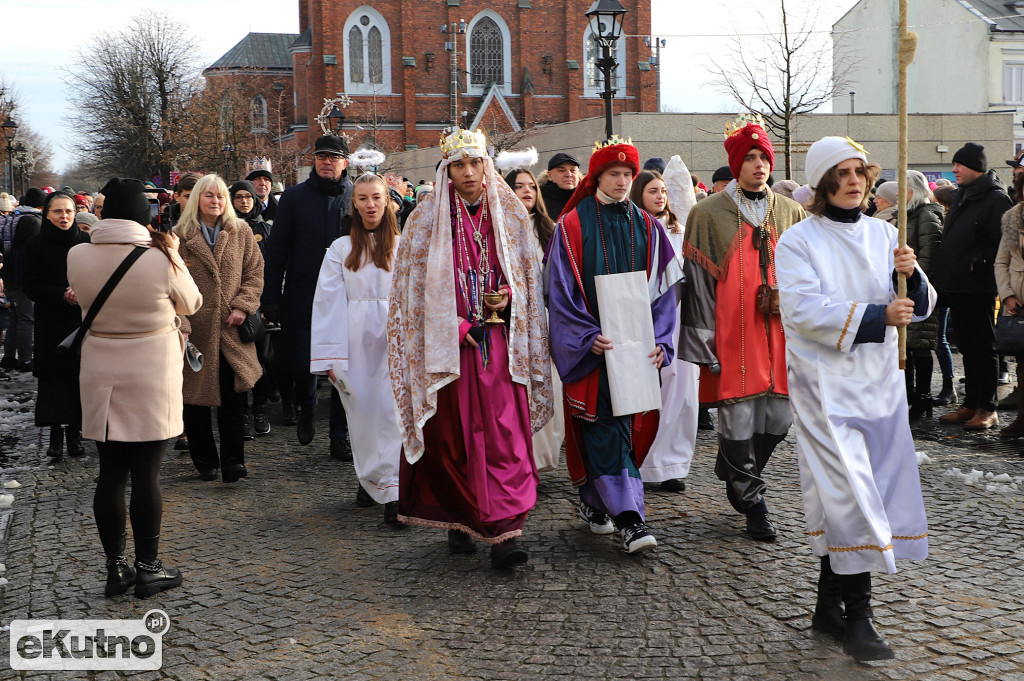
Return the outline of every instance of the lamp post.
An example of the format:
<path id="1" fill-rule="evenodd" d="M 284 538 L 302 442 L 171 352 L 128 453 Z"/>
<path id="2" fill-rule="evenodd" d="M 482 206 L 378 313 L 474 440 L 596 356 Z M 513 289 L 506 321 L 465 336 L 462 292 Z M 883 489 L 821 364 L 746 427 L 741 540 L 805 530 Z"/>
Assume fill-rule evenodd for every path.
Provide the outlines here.
<path id="1" fill-rule="evenodd" d="M 611 81 L 612 73 L 617 66 L 617 62 L 611 54 L 621 34 L 624 15 L 627 11 L 618 0 L 595 0 L 586 14 L 590 23 L 592 39 L 596 41 L 601 48 L 602 54 L 601 58 L 597 60 L 595 65 L 601 70 L 604 76 L 605 87 L 602 97 L 605 101 L 606 126 L 606 139 L 611 138 L 612 134 L 612 108 L 614 91 L 611 87 Z"/>
<path id="2" fill-rule="evenodd" d="M 224 179 L 226 183 L 230 181 L 229 179 L 230 171 L 230 163 L 231 155 L 233 151 L 233 147 L 229 144 L 225 144 L 221 150 L 224 157 L 225 164 L 225 168 Z"/>
<path id="3" fill-rule="evenodd" d="M 343 111 L 335 103 L 327 117 L 330 126 L 334 131 L 336 135 L 341 136 L 346 117 Z"/>
<path id="4" fill-rule="evenodd" d="M 20 181 L 19 184 L 20 190 L 19 194 L 22 195 L 26 192 L 25 183 L 25 172 L 28 161 L 28 149 L 20 142 L 14 147 L 13 152 L 18 162 L 19 174 Z"/>
<path id="5" fill-rule="evenodd" d="M 8 193 L 13 195 L 13 141 L 17 131 L 18 125 L 12 118 L 8 117 L 0 127 L 3 131 L 4 136 L 6 140 L 6 146 L 8 162 Z"/>

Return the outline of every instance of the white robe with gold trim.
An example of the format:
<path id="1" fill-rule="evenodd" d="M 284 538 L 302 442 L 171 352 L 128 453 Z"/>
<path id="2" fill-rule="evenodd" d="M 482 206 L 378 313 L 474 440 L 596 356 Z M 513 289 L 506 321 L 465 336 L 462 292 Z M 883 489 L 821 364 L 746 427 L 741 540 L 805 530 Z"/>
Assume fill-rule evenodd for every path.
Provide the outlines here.
<path id="1" fill-rule="evenodd" d="M 775 253 L 782 317 L 786 338 L 790 403 L 793 410 L 806 523 L 815 556 L 829 555 L 833 570 L 840 575 L 872 571 L 894 573 L 896 558 L 919 560 L 927 557 L 927 522 L 922 497 L 914 444 L 909 426 L 904 374 L 898 367 L 897 329 L 886 326 L 883 343 L 854 343 L 868 304 L 887 304 L 893 299 L 892 274 L 897 232 L 891 224 L 864 216 L 851 225 L 813 216 L 794 225 L 780 237 Z M 934 307 L 936 294 L 922 271 L 917 269 L 928 288 L 928 310 L 913 319 L 923 321 Z"/>

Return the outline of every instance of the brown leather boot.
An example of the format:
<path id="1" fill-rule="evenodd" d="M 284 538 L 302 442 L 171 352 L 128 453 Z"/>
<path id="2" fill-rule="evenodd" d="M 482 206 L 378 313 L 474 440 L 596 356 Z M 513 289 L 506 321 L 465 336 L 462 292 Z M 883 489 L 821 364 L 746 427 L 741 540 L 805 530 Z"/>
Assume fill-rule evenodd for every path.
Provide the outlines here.
<path id="1" fill-rule="evenodd" d="M 940 422 L 947 423 L 965 423 L 969 421 L 974 417 L 976 410 L 972 408 L 962 406 L 955 411 L 945 414 L 939 417 Z"/>
<path id="2" fill-rule="evenodd" d="M 998 414 L 993 411 L 986 411 L 980 408 L 970 420 L 963 425 L 966 430 L 986 430 L 993 427 L 998 426 L 999 422 Z"/>

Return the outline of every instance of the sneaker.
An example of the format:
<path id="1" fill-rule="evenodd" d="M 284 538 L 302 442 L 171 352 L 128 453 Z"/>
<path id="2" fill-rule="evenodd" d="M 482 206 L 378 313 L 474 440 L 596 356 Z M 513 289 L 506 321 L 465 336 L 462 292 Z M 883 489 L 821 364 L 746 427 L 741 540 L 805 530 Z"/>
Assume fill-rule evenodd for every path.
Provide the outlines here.
<path id="1" fill-rule="evenodd" d="M 256 435 L 261 436 L 269 434 L 271 431 L 271 427 L 267 417 L 265 407 L 253 407 L 253 423 Z"/>
<path id="2" fill-rule="evenodd" d="M 602 535 L 612 534 L 615 529 L 612 521 L 608 515 L 591 507 L 581 500 L 578 503 L 578 514 L 580 518 L 589 525 L 590 529 L 593 534 Z"/>
<path id="3" fill-rule="evenodd" d="M 633 525 L 622 530 L 623 547 L 626 552 L 631 554 L 653 548 L 657 546 L 657 542 L 655 537 L 651 535 L 646 525 L 642 522 Z"/>

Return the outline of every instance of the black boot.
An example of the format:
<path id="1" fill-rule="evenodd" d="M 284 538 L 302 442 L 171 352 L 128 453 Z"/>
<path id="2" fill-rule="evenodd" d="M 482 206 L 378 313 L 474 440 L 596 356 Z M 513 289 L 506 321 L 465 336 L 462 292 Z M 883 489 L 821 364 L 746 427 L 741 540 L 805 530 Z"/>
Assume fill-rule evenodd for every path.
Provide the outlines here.
<path id="1" fill-rule="evenodd" d="M 831 569 L 829 556 L 821 557 L 821 564 L 818 585 L 817 601 L 812 619 L 812 630 L 829 635 L 842 643 L 844 638 L 845 630 L 843 595 L 840 579 Z"/>
<path id="2" fill-rule="evenodd" d="M 908 410 L 909 420 L 914 421 L 926 418 L 931 419 L 933 414 L 933 398 L 931 394 L 918 394 L 914 396 L 911 405 Z"/>
<path id="3" fill-rule="evenodd" d="M 943 386 L 939 394 L 933 400 L 933 404 L 937 406 L 944 406 L 956 403 L 958 398 L 956 391 L 954 387 L 952 377 L 943 376 Z"/>
<path id="4" fill-rule="evenodd" d="M 492 567 L 500 569 L 508 569 L 526 563 L 529 557 L 527 552 L 514 538 L 491 546 L 490 553 L 490 558 Z"/>
<path id="5" fill-rule="evenodd" d="M 107 578 L 104 593 L 106 597 L 120 595 L 126 592 L 129 586 L 134 585 L 136 578 L 136 570 L 129 565 L 125 557 L 126 533 L 118 536 L 106 537 L 100 536 L 106 557 Z"/>
<path id="6" fill-rule="evenodd" d="M 282 423 L 286 426 L 296 426 L 297 421 L 293 405 L 291 401 L 287 400 L 282 397 Z"/>
<path id="7" fill-rule="evenodd" d="M 313 422 L 314 410 L 314 403 L 296 404 L 297 427 L 296 427 L 297 439 L 301 445 L 306 446 L 313 440 L 315 431 Z"/>
<path id="8" fill-rule="evenodd" d="M 59 426 L 50 426 L 50 432 L 49 436 L 50 442 L 46 452 L 46 456 L 55 460 L 60 460 L 63 456 L 63 427 Z"/>
<path id="9" fill-rule="evenodd" d="M 871 597 L 871 572 L 858 573 L 860 574 L 839 576 L 845 608 L 846 626 L 843 641 L 843 651 L 859 662 L 892 659 L 896 656 L 884 638 L 875 628 L 872 620 Z"/>
<path id="10" fill-rule="evenodd" d="M 78 457 L 82 456 L 86 453 L 84 447 L 81 442 L 79 429 L 79 425 L 70 425 L 64 427 L 68 455 L 74 457 Z"/>
<path id="11" fill-rule="evenodd" d="M 136 576 L 134 593 L 136 597 L 145 598 L 156 594 L 162 591 L 178 586 L 182 583 L 182 575 L 178 569 L 164 567 L 157 557 L 159 542 L 159 536 L 143 538 L 135 537 L 136 555 L 135 565 Z"/>

